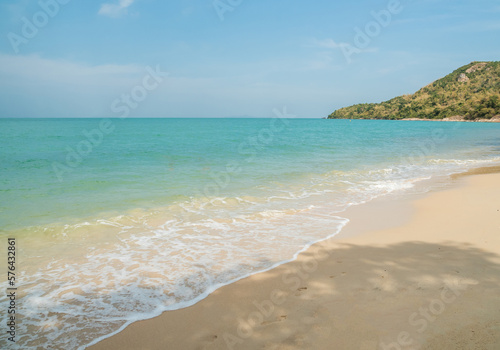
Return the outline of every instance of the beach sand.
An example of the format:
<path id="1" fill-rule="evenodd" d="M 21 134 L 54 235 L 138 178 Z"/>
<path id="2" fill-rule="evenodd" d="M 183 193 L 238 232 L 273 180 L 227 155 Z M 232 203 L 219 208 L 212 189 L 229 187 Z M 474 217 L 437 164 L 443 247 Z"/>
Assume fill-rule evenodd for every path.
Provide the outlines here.
<path id="1" fill-rule="evenodd" d="M 219 289 L 194 306 L 179 310 L 166 312 L 156 318 L 134 323 L 118 334 L 92 346 L 91 350 L 114 349 L 155 350 L 163 349 L 359 349 L 364 350 L 387 349 L 500 349 L 500 174 L 477 170 L 474 175 L 454 178 L 454 184 L 446 189 L 410 199 L 382 200 L 353 208 L 345 214 L 352 221 L 339 236 L 314 245 L 295 261 L 244 279 Z"/>

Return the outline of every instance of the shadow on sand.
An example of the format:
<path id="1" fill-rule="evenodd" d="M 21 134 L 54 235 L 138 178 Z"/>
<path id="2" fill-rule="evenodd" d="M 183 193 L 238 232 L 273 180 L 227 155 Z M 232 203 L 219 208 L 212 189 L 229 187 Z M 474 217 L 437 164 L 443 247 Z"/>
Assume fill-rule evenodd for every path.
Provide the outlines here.
<path id="1" fill-rule="evenodd" d="M 380 247 L 340 244 L 334 249 L 327 250 L 321 242 L 300 256 L 299 260 L 278 267 L 264 274 L 258 274 L 222 288 L 192 307 L 168 312 L 154 319 L 134 323 L 121 333 L 99 343 L 90 349 L 112 349 L 119 345 L 123 349 L 350 349 L 374 350 L 379 349 L 500 349 L 500 257 L 466 244 L 448 243 L 436 244 L 408 242 Z"/>

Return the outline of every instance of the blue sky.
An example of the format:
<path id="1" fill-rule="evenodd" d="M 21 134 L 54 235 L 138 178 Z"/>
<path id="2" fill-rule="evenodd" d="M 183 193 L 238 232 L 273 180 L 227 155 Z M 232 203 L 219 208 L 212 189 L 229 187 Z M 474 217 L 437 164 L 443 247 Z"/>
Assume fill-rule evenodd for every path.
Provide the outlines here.
<path id="1" fill-rule="evenodd" d="M 136 97 L 127 117 L 272 117 L 273 109 L 286 107 L 289 113 L 304 118 L 320 118 L 341 107 L 362 102 L 379 102 L 406 93 L 411 93 L 467 63 L 478 60 L 500 60 L 500 3 L 496 0 L 385 0 L 335 1 L 181 0 L 177 1 L 143 0 L 0 0 L 0 117 L 119 117 L 116 109 L 125 93 Z M 152 69 L 169 73 L 160 79 L 147 78 Z M 149 89 L 143 89 L 145 78 Z"/>

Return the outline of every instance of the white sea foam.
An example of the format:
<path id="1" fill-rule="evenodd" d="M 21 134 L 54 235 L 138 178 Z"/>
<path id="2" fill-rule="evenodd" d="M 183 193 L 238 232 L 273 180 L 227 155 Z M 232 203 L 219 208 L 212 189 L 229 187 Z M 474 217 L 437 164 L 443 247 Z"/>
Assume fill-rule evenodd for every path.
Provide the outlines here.
<path id="1" fill-rule="evenodd" d="M 73 225 L 33 229 L 41 234 L 23 243 L 25 262 L 19 277 L 19 314 L 23 321 L 19 324 L 17 344 L 24 349 L 48 348 L 57 349 L 81 349 L 119 331 L 132 322 L 158 315 L 162 312 L 192 305 L 205 297 L 215 289 L 255 273 L 267 270 L 296 258 L 299 253 L 314 243 L 337 234 L 349 221 L 340 215 L 347 207 L 363 203 L 384 195 L 413 188 L 416 183 L 436 175 L 463 171 L 473 167 L 495 163 L 499 159 L 475 160 L 430 159 L 425 164 L 388 166 L 365 171 L 339 172 L 310 176 L 307 180 L 289 184 L 278 189 L 264 188 L 260 191 L 266 195 L 207 198 L 195 198 L 163 208 L 145 211 L 138 210 L 112 218 L 98 218 Z M 0 307 L 5 308 L 8 300 L 2 295 Z M 0 342 L 7 342 L 2 334 Z"/>

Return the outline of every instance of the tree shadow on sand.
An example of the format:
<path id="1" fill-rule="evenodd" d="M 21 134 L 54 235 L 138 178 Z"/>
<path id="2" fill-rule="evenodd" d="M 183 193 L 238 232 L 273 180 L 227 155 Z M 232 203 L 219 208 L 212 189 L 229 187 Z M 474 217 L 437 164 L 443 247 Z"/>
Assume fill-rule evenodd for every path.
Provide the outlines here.
<path id="1" fill-rule="evenodd" d="M 105 340 L 91 349 L 111 349 L 117 341 L 123 349 L 369 349 L 499 349 L 500 340 L 500 256 L 469 245 L 449 242 L 438 244 L 408 242 L 378 247 L 338 243 L 334 249 L 328 249 L 321 243 L 301 255 L 299 260 L 278 267 L 264 274 L 255 275 L 219 289 L 203 301 L 188 308 L 167 312 L 158 318 L 133 324 L 112 339 Z"/>

